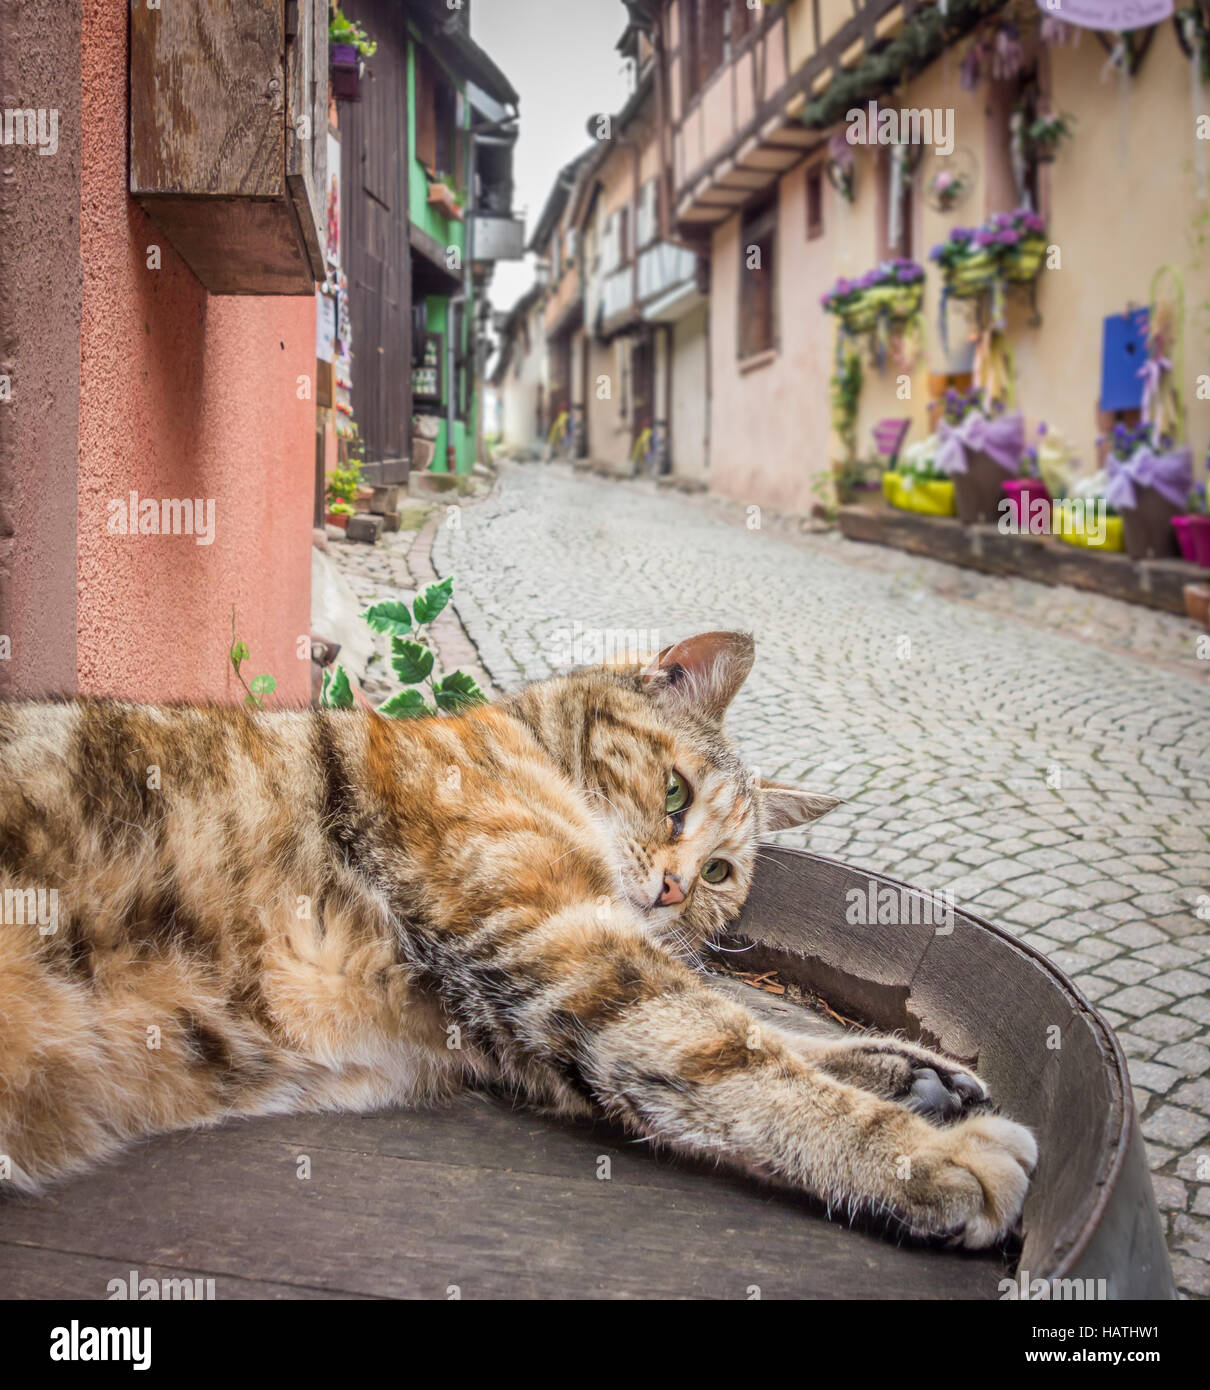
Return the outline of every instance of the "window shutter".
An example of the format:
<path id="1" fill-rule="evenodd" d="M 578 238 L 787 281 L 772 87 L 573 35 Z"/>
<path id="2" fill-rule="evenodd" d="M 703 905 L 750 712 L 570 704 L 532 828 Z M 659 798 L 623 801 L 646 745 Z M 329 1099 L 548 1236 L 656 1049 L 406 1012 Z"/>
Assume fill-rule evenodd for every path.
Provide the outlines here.
<path id="1" fill-rule="evenodd" d="M 706 0 L 699 5 L 698 20 L 701 31 L 701 67 L 699 81 L 700 87 L 723 63 L 725 38 L 724 29 L 725 8 L 715 0 Z"/>
<path id="2" fill-rule="evenodd" d="M 416 158 L 430 173 L 435 172 L 437 155 L 436 134 L 436 94 L 432 71 L 423 49 L 417 46 L 415 50 L 415 130 Z"/>

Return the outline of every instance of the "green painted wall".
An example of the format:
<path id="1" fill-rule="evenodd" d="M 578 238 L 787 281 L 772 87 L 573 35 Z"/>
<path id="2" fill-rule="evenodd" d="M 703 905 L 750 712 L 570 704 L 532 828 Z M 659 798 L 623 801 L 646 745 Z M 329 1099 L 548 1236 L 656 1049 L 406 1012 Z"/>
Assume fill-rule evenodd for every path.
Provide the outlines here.
<path id="1" fill-rule="evenodd" d="M 428 178 L 426 171 L 417 158 L 415 146 L 416 54 L 419 43 L 417 32 L 409 25 L 410 39 L 408 57 L 408 110 L 409 216 L 413 223 L 445 247 L 456 246 L 461 254 L 466 252 L 466 223 L 446 216 L 427 202 Z M 469 473 L 475 461 L 476 424 L 480 405 L 477 391 L 473 390 L 467 421 L 454 421 L 455 470 L 459 473 Z M 431 472 L 448 472 L 446 406 L 453 383 L 445 379 L 440 428 Z M 429 295 L 426 299 L 429 331 L 446 334 L 449 318 L 448 297 Z M 461 356 L 466 354 L 474 316 L 473 286 L 462 317 L 463 339 Z M 465 97 L 465 82 L 444 65 L 440 64 L 450 81 Z M 469 105 L 463 101 L 464 126 L 469 127 L 470 119 Z M 438 407 L 427 407 L 429 413 L 438 413 Z M 443 361 L 443 378 L 449 376 Z"/>

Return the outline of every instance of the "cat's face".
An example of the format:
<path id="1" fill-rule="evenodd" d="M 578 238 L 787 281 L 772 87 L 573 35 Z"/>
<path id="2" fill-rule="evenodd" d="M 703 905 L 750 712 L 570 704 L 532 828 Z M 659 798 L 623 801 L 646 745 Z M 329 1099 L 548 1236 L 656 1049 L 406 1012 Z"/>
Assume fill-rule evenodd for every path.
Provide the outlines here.
<path id="1" fill-rule="evenodd" d="M 813 819 L 837 803 L 832 799 L 760 782 L 745 768 L 722 728 L 723 714 L 751 668 L 754 644 L 744 633 L 708 633 L 670 647 L 646 668 L 596 667 L 579 671 L 548 686 L 559 711 L 559 759 L 585 792 L 613 842 L 619 890 L 656 936 L 677 951 L 689 954 L 737 915 L 750 890 L 760 833 Z"/>

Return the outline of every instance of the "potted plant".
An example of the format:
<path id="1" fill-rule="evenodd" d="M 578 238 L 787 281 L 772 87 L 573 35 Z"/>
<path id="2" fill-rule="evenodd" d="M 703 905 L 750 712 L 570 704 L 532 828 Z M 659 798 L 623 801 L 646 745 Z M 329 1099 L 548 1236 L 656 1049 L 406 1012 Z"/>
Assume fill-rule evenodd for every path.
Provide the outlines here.
<path id="1" fill-rule="evenodd" d="M 1148 423 L 1131 428 L 1120 422 L 1102 443 L 1108 442 L 1106 501 L 1122 516 L 1126 551 L 1134 559 L 1162 558 L 1179 554 L 1173 519 L 1183 512 L 1193 487 L 1192 458 L 1189 447 L 1177 447 L 1169 435 L 1158 435 Z"/>
<path id="2" fill-rule="evenodd" d="M 458 191 L 449 175 L 429 180 L 427 200 L 429 205 L 437 208 L 448 217 L 458 220 L 463 220 L 464 195 Z"/>
<path id="3" fill-rule="evenodd" d="M 328 476 L 325 488 L 325 494 L 328 506 L 326 516 L 329 523 L 343 528 L 347 527 L 349 517 L 355 513 L 361 489 L 361 466 L 359 461 L 353 460 L 348 466 L 335 468 Z"/>
<path id="4" fill-rule="evenodd" d="M 1036 162 L 1041 163 L 1053 162 L 1059 146 L 1063 140 L 1071 137 L 1076 119 L 1072 116 L 1065 114 L 1056 116 L 1039 116 L 1029 125 L 1026 134 Z"/>
<path id="5" fill-rule="evenodd" d="M 967 191 L 969 184 L 969 177 L 962 172 L 943 167 L 936 170 L 929 182 L 927 190 L 933 206 L 941 212 L 949 212 L 961 201 Z"/>
<path id="6" fill-rule="evenodd" d="M 984 393 L 977 389 L 963 394 L 951 389 L 944 398 L 943 414 L 938 426 L 937 467 L 954 482 L 957 516 L 966 524 L 996 523 L 1006 478 L 1016 475 L 1025 451 L 1023 419 L 1019 411 L 1007 412 L 1002 402 L 995 400 L 985 402 Z"/>
<path id="7" fill-rule="evenodd" d="M 1002 515 L 1001 529 L 1018 534 L 1050 534 L 1052 498 L 1048 487 L 1039 470 L 1039 448 L 1036 444 L 1028 447 L 1022 458 L 1019 477 L 1004 480 L 1002 487 L 1009 504 Z M 1040 442 L 1048 432 L 1045 422 L 1040 422 L 1035 432 Z"/>
<path id="8" fill-rule="evenodd" d="M 953 516 L 955 511 L 955 491 L 953 481 L 937 467 L 935 457 L 939 436 L 933 435 L 905 449 L 896 467 L 884 471 L 882 482 L 884 496 L 889 504 L 897 509 L 938 516 Z"/>
<path id="9" fill-rule="evenodd" d="M 363 26 L 359 22 L 347 20 L 337 4 L 330 9 L 329 28 L 329 57 L 331 94 L 336 101 L 360 101 L 360 80 L 363 68 L 363 60 L 373 56 L 377 49 L 377 43 L 370 39 Z"/>
<path id="10" fill-rule="evenodd" d="M 1066 544 L 1117 552 L 1124 550 L 1122 518 L 1105 499 L 1105 492 L 1109 477 L 1108 471 L 1103 469 L 1091 477 L 1083 479 L 1070 486 L 1067 497 L 1055 499 L 1052 506 L 1052 533 Z"/>
<path id="11" fill-rule="evenodd" d="M 1207 504 L 1206 485 L 1202 483 L 1194 486 L 1190 493 L 1185 513 L 1173 517 L 1172 523 L 1182 558 L 1186 561 L 1210 569 L 1210 516 Z"/>

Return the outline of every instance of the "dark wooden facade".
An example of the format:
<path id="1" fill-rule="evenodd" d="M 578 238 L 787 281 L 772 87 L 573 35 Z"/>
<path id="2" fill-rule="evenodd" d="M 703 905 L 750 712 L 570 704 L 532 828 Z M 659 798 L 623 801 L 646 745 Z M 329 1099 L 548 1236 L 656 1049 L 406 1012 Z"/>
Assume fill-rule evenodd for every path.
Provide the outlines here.
<path id="1" fill-rule="evenodd" d="M 341 9 L 348 18 L 361 21 L 379 45 L 361 83 L 361 102 L 341 105 L 343 196 L 343 258 L 348 279 L 353 341 L 352 403 L 364 449 L 366 482 L 406 482 L 410 465 L 412 401 L 411 380 L 411 258 L 409 245 L 408 160 L 408 44 L 404 8 L 390 0 L 346 0 Z"/>

